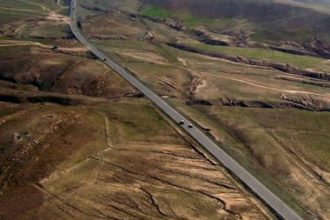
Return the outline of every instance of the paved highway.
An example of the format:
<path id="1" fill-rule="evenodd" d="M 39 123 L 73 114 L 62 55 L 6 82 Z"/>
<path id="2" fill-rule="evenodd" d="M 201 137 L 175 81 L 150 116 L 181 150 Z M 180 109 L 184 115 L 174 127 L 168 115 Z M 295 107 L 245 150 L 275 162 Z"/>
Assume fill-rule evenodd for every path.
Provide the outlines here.
<path id="1" fill-rule="evenodd" d="M 81 33 L 77 24 L 78 21 L 76 13 L 77 7 L 77 0 L 72 0 L 71 5 L 71 18 L 70 25 L 73 33 L 78 40 L 94 54 L 122 77 L 139 90 L 158 107 L 170 118 L 176 122 L 184 121 L 186 122 L 180 126 L 189 134 L 232 173 L 238 178 L 252 191 L 261 199 L 280 217 L 287 220 L 303 220 L 295 212 L 253 176 L 244 168 L 201 131 L 195 127 L 189 127 L 190 121 L 183 116 L 137 79 L 134 77 L 127 71 L 108 57 L 89 42 Z"/>

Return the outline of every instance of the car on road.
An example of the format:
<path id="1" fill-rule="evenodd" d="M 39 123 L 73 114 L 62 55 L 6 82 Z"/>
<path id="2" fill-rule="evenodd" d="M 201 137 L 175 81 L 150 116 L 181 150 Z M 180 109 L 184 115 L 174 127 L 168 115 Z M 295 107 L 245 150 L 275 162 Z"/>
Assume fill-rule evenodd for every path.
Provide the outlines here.
<path id="1" fill-rule="evenodd" d="M 178 124 L 181 125 L 182 125 L 186 122 L 184 120 L 180 120 Z"/>
<path id="2" fill-rule="evenodd" d="M 188 128 L 193 128 L 193 126 L 194 125 L 190 124 L 189 123 Z"/>

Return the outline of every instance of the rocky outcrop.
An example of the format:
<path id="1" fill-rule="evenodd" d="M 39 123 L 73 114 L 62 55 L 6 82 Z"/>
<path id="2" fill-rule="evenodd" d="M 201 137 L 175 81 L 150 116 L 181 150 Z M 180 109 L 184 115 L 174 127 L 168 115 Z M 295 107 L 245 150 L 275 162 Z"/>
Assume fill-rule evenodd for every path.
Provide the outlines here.
<path id="1" fill-rule="evenodd" d="M 220 103 L 224 106 L 232 106 L 243 107 L 260 108 L 274 108 L 279 106 L 274 103 L 269 103 L 257 100 L 241 100 L 234 98 L 229 97 L 225 97 L 220 99 Z"/>
<path id="2" fill-rule="evenodd" d="M 180 31 L 184 29 L 184 27 L 182 23 L 182 22 L 171 19 L 166 19 L 165 22 L 165 24 L 169 27 L 178 31 Z"/>
<path id="3" fill-rule="evenodd" d="M 287 101 L 293 105 L 299 108 L 307 110 L 318 111 L 330 111 L 330 101 L 326 99 L 324 99 L 317 97 L 313 96 L 293 95 L 282 95 L 282 99 Z"/>
<path id="4" fill-rule="evenodd" d="M 316 56 L 318 56 L 319 55 L 315 53 L 310 51 L 303 48 L 295 47 L 290 47 L 285 45 L 281 46 L 277 46 L 271 45 L 267 47 L 273 50 L 290 54 L 299 55 Z"/>
<path id="5" fill-rule="evenodd" d="M 329 100 L 328 100 L 313 96 L 295 95 L 284 95 L 284 93 L 281 97 L 282 101 L 273 102 L 260 100 L 248 100 L 238 99 L 234 97 L 229 96 L 221 98 L 218 100 L 212 100 L 198 99 L 192 96 L 186 103 L 187 105 L 214 106 L 226 106 L 230 107 L 253 108 L 278 109 L 292 109 L 290 108 L 312 111 L 330 111 L 330 104 Z"/>
<path id="6" fill-rule="evenodd" d="M 213 34 L 209 32 L 202 28 L 196 28 L 191 31 L 192 35 L 193 35 L 200 41 L 207 44 L 212 45 L 224 46 L 228 46 L 233 44 L 233 39 L 232 41 L 231 37 L 224 35 L 219 35 Z"/>
<path id="7" fill-rule="evenodd" d="M 330 59 L 330 45 L 328 45 L 325 43 L 315 38 L 313 42 L 309 43 L 305 43 L 304 46 L 306 49 L 311 51 L 317 54 L 322 57 L 327 58 L 325 59 Z"/>
<path id="8" fill-rule="evenodd" d="M 172 18 L 162 19 L 158 18 L 144 15 L 134 14 L 130 14 L 131 19 L 141 18 L 146 19 L 153 22 L 163 24 L 177 31 L 181 31 L 185 28 L 182 22 L 177 20 L 171 19 Z"/>

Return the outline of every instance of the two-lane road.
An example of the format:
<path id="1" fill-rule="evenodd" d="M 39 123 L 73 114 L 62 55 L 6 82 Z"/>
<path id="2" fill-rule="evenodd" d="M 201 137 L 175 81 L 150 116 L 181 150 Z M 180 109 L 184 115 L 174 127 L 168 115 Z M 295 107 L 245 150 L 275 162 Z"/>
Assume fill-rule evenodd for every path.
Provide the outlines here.
<path id="1" fill-rule="evenodd" d="M 73 33 L 79 41 L 100 59 L 141 92 L 149 99 L 169 117 L 177 123 L 184 119 L 185 123 L 180 126 L 192 137 L 212 155 L 225 167 L 238 178 L 254 193 L 261 199 L 279 216 L 287 220 L 303 220 L 295 212 L 253 176 L 244 168 L 201 131 L 195 127 L 189 127 L 190 121 L 183 116 L 142 83 L 123 68 L 91 44 L 81 33 L 77 24 L 77 17 L 76 13 L 77 7 L 77 0 L 72 0 L 71 5 L 71 20 L 70 25 Z"/>

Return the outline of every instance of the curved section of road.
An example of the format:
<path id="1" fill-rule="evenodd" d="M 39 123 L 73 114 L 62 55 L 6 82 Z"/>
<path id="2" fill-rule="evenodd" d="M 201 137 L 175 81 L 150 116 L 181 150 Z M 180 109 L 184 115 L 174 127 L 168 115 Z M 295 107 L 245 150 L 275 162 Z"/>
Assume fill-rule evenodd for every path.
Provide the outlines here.
<path id="1" fill-rule="evenodd" d="M 223 150 L 201 131 L 197 128 L 188 126 L 192 123 L 183 116 L 137 79 L 134 77 L 127 71 L 91 44 L 81 33 L 78 26 L 78 22 L 76 13 L 77 7 L 77 0 L 71 0 L 71 15 L 70 26 L 73 33 L 77 39 L 97 57 L 101 60 L 140 91 L 168 116 L 177 123 L 184 119 L 185 123 L 181 125 L 182 128 L 212 155 L 225 167 L 238 178 L 253 192 L 261 199 L 280 217 L 287 220 L 302 220 L 302 218 L 296 214 L 293 210 L 268 189 L 258 180 Z"/>

